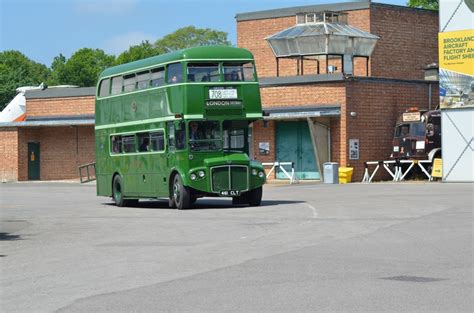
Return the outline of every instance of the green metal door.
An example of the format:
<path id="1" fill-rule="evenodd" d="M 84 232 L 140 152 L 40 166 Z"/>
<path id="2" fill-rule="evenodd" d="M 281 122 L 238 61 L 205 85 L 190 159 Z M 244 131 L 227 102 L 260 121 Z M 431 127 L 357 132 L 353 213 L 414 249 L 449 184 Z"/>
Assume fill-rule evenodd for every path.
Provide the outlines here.
<path id="1" fill-rule="evenodd" d="M 295 170 L 297 178 L 302 180 L 307 179 L 320 179 L 320 175 L 317 168 L 315 159 L 313 146 L 307 122 L 278 122 L 276 130 L 276 160 L 282 162 L 295 162 Z M 283 172 L 279 170 L 277 173 L 277 178 L 281 179 L 286 177 Z M 285 169 L 287 172 L 292 171 L 290 167 L 286 165 Z"/>
<path id="2" fill-rule="evenodd" d="M 39 180 L 40 178 L 40 144 L 38 143 L 28 143 L 28 180 Z"/>

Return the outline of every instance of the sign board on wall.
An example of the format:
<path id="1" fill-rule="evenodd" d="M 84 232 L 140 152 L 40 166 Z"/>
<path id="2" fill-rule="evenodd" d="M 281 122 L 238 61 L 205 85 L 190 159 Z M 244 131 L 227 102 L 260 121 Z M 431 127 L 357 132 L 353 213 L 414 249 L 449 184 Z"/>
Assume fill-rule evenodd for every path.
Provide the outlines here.
<path id="1" fill-rule="evenodd" d="M 442 125 L 442 171 L 443 181 L 450 182 L 474 182 L 474 129 L 471 124 L 474 118 L 474 0 L 439 0 L 440 5 L 439 64 L 440 101 Z"/>
<path id="2" fill-rule="evenodd" d="M 474 107 L 474 29 L 467 30 L 439 33 L 439 53 L 440 75 L 440 88 L 444 91 L 440 98 L 440 105 L 442 109 L 461 108 Z"/>
<path id="3" fill-rule="evenodd" d="M 269 155 L 270 151 L 269 150 L 270 145 L 269 142 L 259 142 L 259 154 L 262 155 Z"/>
<path id="4" fill-rule="evenodd" d="M 359 139 L 349 139 L 349 159 L 352 160 L 358 160 L 359 158 Z"/>

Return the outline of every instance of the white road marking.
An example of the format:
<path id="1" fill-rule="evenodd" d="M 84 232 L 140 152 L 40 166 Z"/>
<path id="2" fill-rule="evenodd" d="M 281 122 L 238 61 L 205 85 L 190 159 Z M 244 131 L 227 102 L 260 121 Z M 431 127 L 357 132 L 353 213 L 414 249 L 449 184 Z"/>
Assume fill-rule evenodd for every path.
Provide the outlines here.
<path id="1" fill-rule="evenodd" d="M 319 218 L 318 217 L 318 214 L 316 208 L 311 205 L 307 203 L 303 203 L 304 205 L 308 207 L 312 210 L 313 214 L 312 218 L 315 219 Z"/>

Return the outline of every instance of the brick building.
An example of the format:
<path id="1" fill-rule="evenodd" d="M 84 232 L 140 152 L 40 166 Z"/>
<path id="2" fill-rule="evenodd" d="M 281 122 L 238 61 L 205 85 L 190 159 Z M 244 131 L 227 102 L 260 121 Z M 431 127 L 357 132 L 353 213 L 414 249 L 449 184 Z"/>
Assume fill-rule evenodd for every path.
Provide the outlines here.
<path id="1" fill-rule="evenodd" d="M 262 162 L 287 161 L 295 162 L 299 179 L 320 179 L 321 165 L 328 160 L 355 167 L 353 182 L 362 179 L 365 161 L 387 159 L 390 155 L 393 130 L 397 117 L 408 108 L 416 106 L 421 109 L 435 108 L 439 103 L 438 84 L 424 80 L 424 68 L 438 59 L 437 39 L 438 25 L 438 12 L 363 1 L 289 8 L 237 14 L 237 45 L 250 50 L 255 57 L 263 106 L 268 115 L 265 120 L 253 124 L 253 156 Z M 26 92 L 26 121 L 0 124 L 0 181 L 71 179 L 78 178 L 78 165 L 94 161 L 94 101 L 95 88 L 54 88 Z M 287 46 L 291 44 L 298 27 L 310 32 L 313 45 L 304 46 L 310 50 L 318 41 L 316 29 L 321 18 L 337 31 L 352 32 L 363 39 L 376 39 L 375 48 L 357 52 L 353 48 L 334 54 L 308 51 L 276 57 L 277 48 L 269 45 L 272 36 L 290 34 L 285 38 Z M 350 144 L 358 144 L 358 152 L 350 156 Z M 342 48 L 338 43 L 332 49 Z"/>
<path id="2" fill-rule="evenodd" d="M 438 84 L 424 80 L 424 68 L 438 59 L 437 39 L 438 25 L 438 12 L 364 1 L 354 2 L 297 7 L 237 14 L 237 46 L 251 50 L 254 55 L 260 80 L 262 103 L 268 114 L 263 122 L 255 123 L 253 134 L 255 157 L 262 162 L 287 161 L 296 162 L 296 170 L 301 179 L 320 178 L 321 167 L 324 162 L 333 161 L 343 166 L 354 166 L 353 182 L 362 180 L 365 160 L 386 160 L 390 156 L 393 130 L 397 117 L 409 107 L 422 109 L 435 108 L 438 104 Z M 317 27 L 322 24 L 336 28 L 344 27 L 367 38 L 377 38 L 375 46 L 367 55 L 361 55 L 357 52 L 351 37 L 346 35 L 346 50 L 336 53 L 318 48 L 331 40 L 332 31 L 321 34 L 317 34 Z M 260 146 L 270 146 L 270 151 L 259 151 Z M 273 44 L 275 38 L 281 40 Z"/>
<path id="3" fill-rule="evenodd" d="M 78 178 L 78 165 L 95 161 L 94 126 L 94 119 L 95 87 L 89 88 L 52 88 L 44 90 L 26 91 L 26 118 L 24 122 L 0 123 L 0 181 L 6 181 L 74 179 Z"/>

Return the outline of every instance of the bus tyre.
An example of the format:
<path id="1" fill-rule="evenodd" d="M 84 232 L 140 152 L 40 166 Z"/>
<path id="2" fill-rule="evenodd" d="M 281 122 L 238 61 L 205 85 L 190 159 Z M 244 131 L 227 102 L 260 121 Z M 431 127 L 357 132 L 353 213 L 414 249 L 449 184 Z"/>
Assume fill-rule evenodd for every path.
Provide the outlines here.
<path id="1" fill-rule="evenodd" d="M 120 175 L 115 175 L 113 179 L 112 188 L 112 193 L 113 199 L 117 207 L 122 207 L 127 205 L 127 201 L 124 199 L 123 190 L 123 183 Z"/>
<path id="2" fill-rule="evenodd" d="M 250 206 L 260 206 L 262 197 L 262 188 L 261 186 L 257 188 L 249 191 L 247 195 L 248 202 Z"/>
<path id="3" fill-rule="evenodd" d="M 188 188 L 184 186 L 181 178 L 179 174 L 174 175 L 173 186 L 173 190 L 172 188 L 173 196 L 172 194 L 174 204 L 178 210 L 186 209 L 190 207 L 191 203 L 191 196 L 190 192 Z"/>

